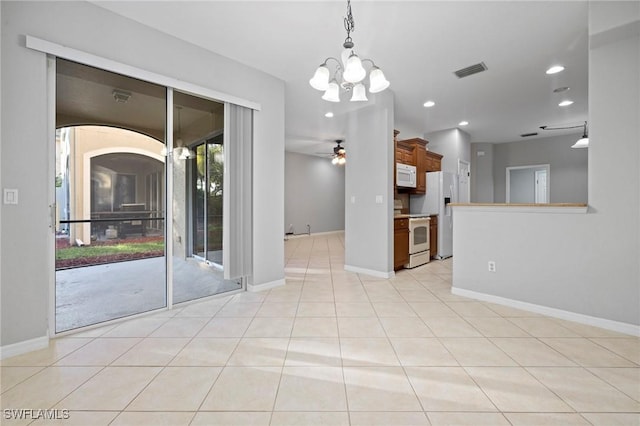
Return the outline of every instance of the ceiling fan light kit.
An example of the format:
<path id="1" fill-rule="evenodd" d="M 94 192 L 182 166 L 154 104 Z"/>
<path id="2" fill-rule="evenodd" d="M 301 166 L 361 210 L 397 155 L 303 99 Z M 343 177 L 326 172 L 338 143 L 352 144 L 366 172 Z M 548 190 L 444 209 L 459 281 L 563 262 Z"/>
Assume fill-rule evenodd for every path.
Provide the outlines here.
<path id="1" fill-rule="evenodd" d="M 351 10 L 350 0 L 347 0 L 347 15 L 344 19 L 344 24 L 347 36 L 343 44 L 344 49 L 341 54 L 340 60 L 334 57 L 327 58 L 316 70 L 309 82 L 314 89 L 325 92 L 321 99 L 331 102 L 340 102 L 340 88 L 352 94 L 350 101 L 355 102 L 369 101 L 366 95 L 366 89 L 363 82 L 368 74 L 362 63 L 371 62 L 371 68 L 369 75 L 369 93 L 377 93 L 386 89 L 390 84 L 379 67 L 370 59 L 360 59 L 353 49 L 354 45 L 350 35 L 356 28 Z M 335 63 L 335 68 L 332 75 L 328 65 L 330 61 Z"/>

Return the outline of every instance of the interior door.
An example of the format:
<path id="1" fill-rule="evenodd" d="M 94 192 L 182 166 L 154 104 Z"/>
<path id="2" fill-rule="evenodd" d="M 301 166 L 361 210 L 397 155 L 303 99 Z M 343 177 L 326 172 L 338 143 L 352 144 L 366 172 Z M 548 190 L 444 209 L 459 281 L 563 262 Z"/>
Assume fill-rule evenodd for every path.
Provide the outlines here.
<path id="1" fill-rule="evenodd" d="M 459 162 L 458 183 L 459 181 L 458 194 L 458 198 L 457 202 L 462 203 L 470 203 L 470 163 L 460 160 Z"/>
<path id="2" fill-rule="evenodd" d="M 548 203 L 547 195 L 548 191 L 547 184 L 547 174 L 546 170 L 535 170 L 535 203 Z"/>

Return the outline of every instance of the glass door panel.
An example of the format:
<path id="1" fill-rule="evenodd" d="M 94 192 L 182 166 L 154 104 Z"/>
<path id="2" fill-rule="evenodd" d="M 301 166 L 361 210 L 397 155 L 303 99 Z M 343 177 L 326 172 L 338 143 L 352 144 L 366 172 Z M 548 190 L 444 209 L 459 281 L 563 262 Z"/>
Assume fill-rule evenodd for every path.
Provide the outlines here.
<path id="1" fill-rule="evenodd" d="M 192 237 L 193 246 L 192 251 L 195 256 L 206 259 L 206 253 L 205 249 L 206 239 L 205 227 L 206 221 L 206 195 L 205 191 L 206 187 L 206 159 L 205 144 L 200 144 L 194 150 L 196 155 L 195 162 L 191 175 L 192 201 L 192 228 L 193 232 Z"/>
<path id="2" fill-rule="evenodd" d="M 173 269 L 173 304 L 230 291 L 241 289 L 241 282 L 223 279 L 222 242 L 223 224 L 223 182 L 224 160 L 223 142 L 224 126 L 224 104 L 175 91 L 174 96 L 174 144 L 172 152 L 173 198 L 174 245 L 172 265 Z"/>
<path id="3" fill-rule="evenodd" d="M 166 119 L 166 88 L 153 84 L 58 58 L 56 66 L 56 242 L 55 329 L 57 333 L 161 308 L 167 306 L 164 215 L 165 197 L 165 172 L 164 139 Z M 77 122 L 96 124 L 78 126 Z"/>

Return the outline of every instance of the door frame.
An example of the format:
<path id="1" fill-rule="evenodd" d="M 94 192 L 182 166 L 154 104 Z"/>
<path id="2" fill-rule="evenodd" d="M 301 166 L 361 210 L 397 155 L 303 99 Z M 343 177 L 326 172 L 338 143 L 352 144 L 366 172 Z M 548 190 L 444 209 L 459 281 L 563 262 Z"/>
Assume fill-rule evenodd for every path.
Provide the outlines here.
<path id="1" fill-rule="evenodd" d="M 466 196 L 467 202 L 470 202 L 471 198 L 470 197 L 470 186 L 471 162 L 459 159 L 458 160 L 458 191 L 460 191 L 460 187 L 459 180 L 461 175 L 462 165 L 465 165 L 468 173 L 467 178 L 467 191 Z M 460 202 L 460 196 L 458 193 L 458 201 L 456 202 Z"/>
<path id="2" fill-rule="evenodd" d="M 547 174 L 547 186 L 546 191 L 547 203 L 550 199 L 550 164 L 539 164 L 537 165 L 511 166 L 506 167 L 506 195 L 505 199 L 506 203 L 510 203 L 510 174 L 511 170 L 532 169 L 545 169 Z"/>
<path id="3" fill-rule="evenodd" d="M 186 196 L 188 205 L 187 207 L 188 223 L 187 228 L 188 230 L 186 243 L 192 256 L 222 271 L 223 266 L 209 260 L 205 257 L 198 256 L 193 249 L 194 239 L 194 221 L 193 217 L 194 203 L 192 187 L 191 187 Z M 208 152 L 206 148 L 208 141 L 213 138 L 224 134 L 225 129 L 213 131 L 189 145 L 189 149 L 195 151 L 198 146 L 203 145 L 205 146 L 205 158 L 208 159 Z M 187 182 L 192 182 L 194 169 L 191 165 L 187 171 Z M 206 252 L 208 243 L 207 238 L 207 233 L 205 232 L 204 246 Z M 207 216 L 207 203 L 205 202 L 204 211 L 205 209 L 205 219 Z M 206 173 L 208 177 L 208 168 Z M 207 228 L 205 223 L 205 229 Z"/>

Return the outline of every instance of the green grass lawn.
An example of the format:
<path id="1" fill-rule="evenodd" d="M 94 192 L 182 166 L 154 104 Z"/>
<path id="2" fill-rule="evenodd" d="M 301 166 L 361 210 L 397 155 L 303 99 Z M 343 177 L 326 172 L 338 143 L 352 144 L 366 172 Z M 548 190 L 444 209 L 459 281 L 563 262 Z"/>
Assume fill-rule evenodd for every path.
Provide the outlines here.
<path id="1" fill-rule="evenodd" d="M 113 245 L 93 245 L 89 246 L 60 248 L 56 250 L 56 260 L 67 260 L 88 257 L 97 257 L 113 255 L 117 255 L 136 254 L 148 252 L 155 252 L 164 250 L 164 240 L 157 241 L 142 242 L 128 243 L 124 242 Z"/>

